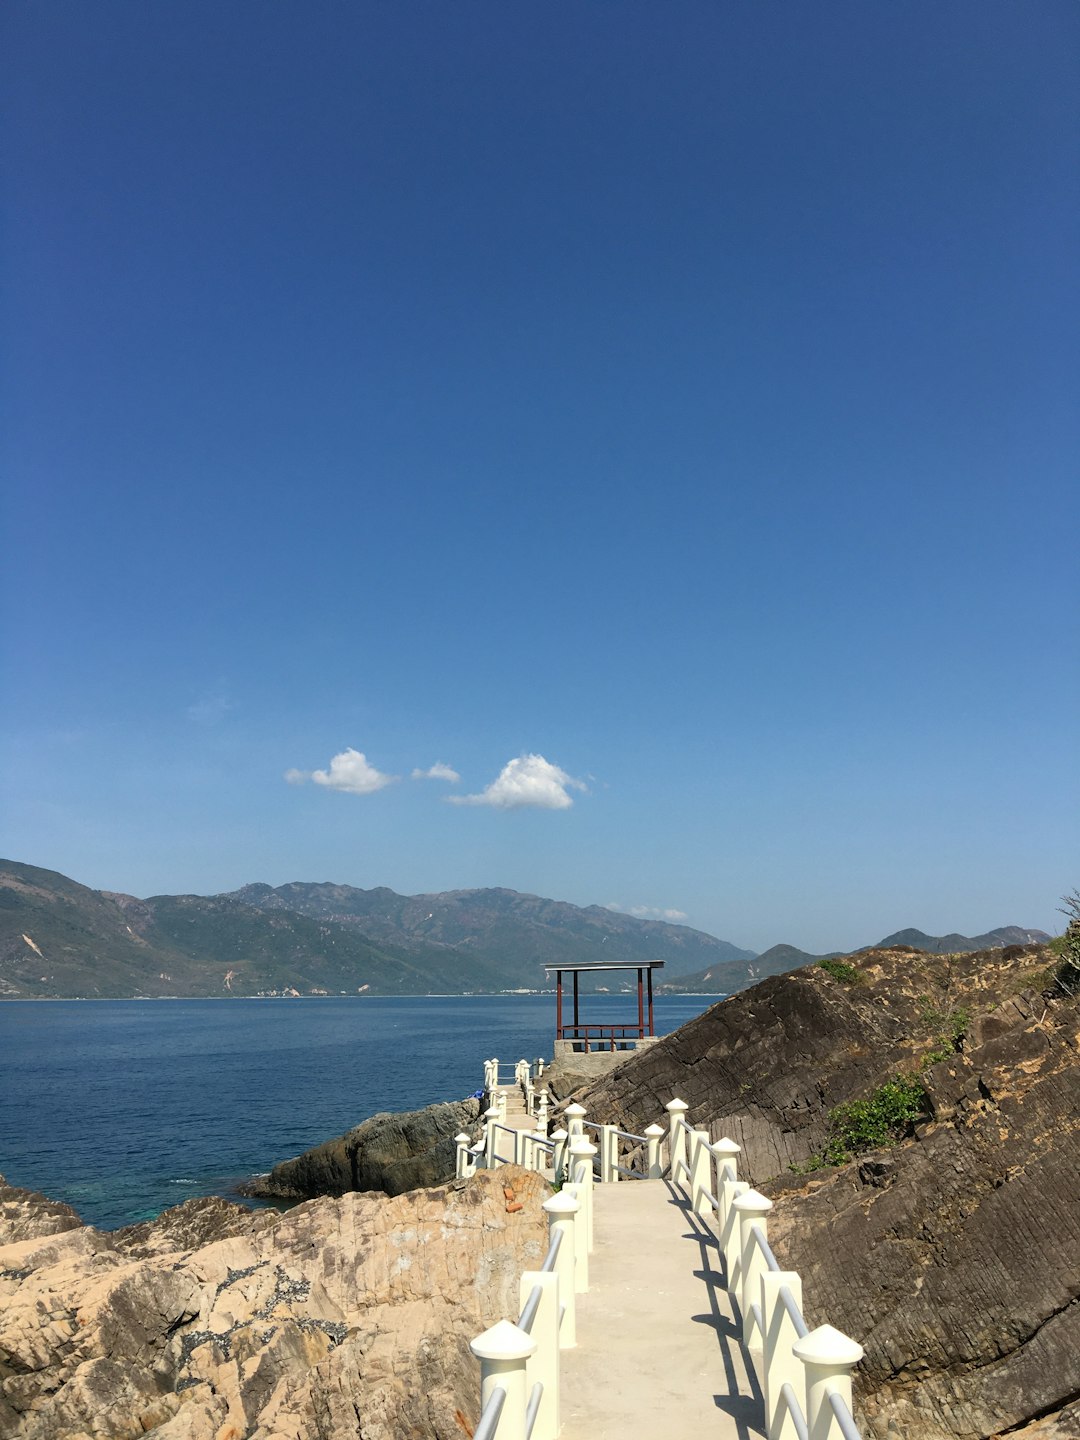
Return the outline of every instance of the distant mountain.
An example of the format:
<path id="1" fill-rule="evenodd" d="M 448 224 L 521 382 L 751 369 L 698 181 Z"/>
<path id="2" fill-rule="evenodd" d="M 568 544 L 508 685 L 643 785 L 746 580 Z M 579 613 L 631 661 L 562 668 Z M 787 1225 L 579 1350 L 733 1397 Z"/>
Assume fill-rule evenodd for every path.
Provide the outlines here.
<path id="1" fill-rule="evenodd" d="M 544 965 L 608 961 L 627 963 L 663 960 L 665 977 L 690 973 L 710 964 L 752 959 L 754 953 L 685 926 L 636 918 L 598 906 L 583 907 L 501 888 L 476 889 L 404 896 L 384 887 L 366 890 L 341 885 L 293 882 L 276 888 L 252 884 L 221 898 L 238 901 L 269 913 L 293 912 L 361 931 L 374 942 L 406 949 L 417 946 L 434 947 L 451 953 L 456 966 L 465 956 L 501 967 L 509 966 L 527 978 L 510 983 L 543 985 Z"/>
<path id="2" fill-rule="evenodd" d="M 669 993 L 733 994 L 768 977 L 785 973 L 824 958 L 832 958 L 833 952 L 826 956 L 813 955 L 786 944 L 779 944 L 748 960 L 723 962 L 709 967 L 703 971 L 664 982 L 662 989 Z"/>
<path id="3" fill-rule="evenodd" d="M 1038 929 L 1029 929 L 1013 926 L 1003 926 L 974 937 L 966 937 L 957 933 L 935 937 L 913 928 L 898 931 L 884 938 L 875 945 L 863 949 L 875 949 L 899 946 L 936 954 L 958 953 L 1000 948 L 1016 944 L 1045 943 L 1053 937 Z"/>
<path id="4" fill-rule="evenodd" d="M 0 998 L 73 996 L 104 997 L 180 995 L 484 993 L 546 986 L 545 964 L 603 960 L 625 963 L 660 959 L 676 974 L 752 954 L 690 928 L 637 919 L 595 906 L 584 908 L 505 890 L 476 890 L 407 898 L 387 889 L 363 890 L 327 884 L 251 885 L 229 895 L 136 897 L 90 889 L 56 872 L 0 860 Z"/>

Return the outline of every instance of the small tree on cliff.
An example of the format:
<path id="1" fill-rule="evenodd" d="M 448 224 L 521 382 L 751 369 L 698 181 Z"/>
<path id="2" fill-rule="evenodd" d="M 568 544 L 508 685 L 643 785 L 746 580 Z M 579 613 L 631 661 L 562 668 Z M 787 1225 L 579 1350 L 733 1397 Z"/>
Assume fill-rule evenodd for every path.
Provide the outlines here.
<path id="1" fill-rule="evenodd" d="M 1064 934 L 1061 938 L 1061 952 L 1063 962 L 1056 977 L 1070 989 L 1080 982 L 1080 891 L 1074 891 L 1070 894 L 1062 897 L 1061 913 L 1067 917 L 1068 921 Z"/>

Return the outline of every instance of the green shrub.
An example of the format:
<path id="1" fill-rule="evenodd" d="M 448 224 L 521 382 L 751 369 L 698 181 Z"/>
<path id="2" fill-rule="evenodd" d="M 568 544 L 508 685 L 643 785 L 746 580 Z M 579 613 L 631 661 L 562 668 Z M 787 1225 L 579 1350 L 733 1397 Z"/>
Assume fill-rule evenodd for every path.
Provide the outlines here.
<path id="1" fill-rule="evenodd" d="M 923 1059 L 920 1068 L 925 1071 L 935 1064 L 949 1057 L 957 1051 L 970 1022 L 970 1012 L 963 1008 L 952 1011 L 944 1011 L 934 1008 L 924 998 L 923 1018 L 933 1027 L 935 1043 L 933 1047 Z"/>
<path id="2" fill-rule="evenodd" d="M 816 963 L 834 978 L 843 983 L 850 984 L 857 984 L 862 982 L 864 978 L 856 966 L 834 958 L 823 958 Z"/>
<path id="3" fill-rule="evenodd" d="M 828 1123 L 829 1138 L 823 1156 L 826 1164 L 842 1164 L 855 1155 L 867 1150 L 893 1145 L 910 1133 L 914 1124 L 927 1113 L 927 1097 L 925 1089 L 917 1078 L 899 1077 L 885 1083 L 865 1099 L 848 1102 L 835 1107 L 829 1114 Z"/>

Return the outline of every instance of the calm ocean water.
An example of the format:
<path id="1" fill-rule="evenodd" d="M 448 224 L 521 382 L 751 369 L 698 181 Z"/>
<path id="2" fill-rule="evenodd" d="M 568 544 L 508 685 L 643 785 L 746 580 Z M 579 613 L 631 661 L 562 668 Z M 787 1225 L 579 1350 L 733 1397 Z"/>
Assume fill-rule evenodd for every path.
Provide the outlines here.
<path id="1" fill-rule="evenodd" d="M 380 1110 L 413 1108 L 470 1094 L 481 1085 L 483 1059 L 551 1058 L 555 999 L 551 996 L 326 999 L 0 1003 L 0 1170 L 11 1183 L 42 1191 L 73 1206 L 87 1222 L 106 1229 L 143 1220 L 194 1195 L 229 1194 L 235 1182 L 342 1132 Z M 660 997 L 655 1004 L 657 1033 L 666 1033 L 709 1006 L 715 997 Z M 628 1020 L 636 1004 L 612 997 L 589 997 L 588 1019 Z"/>

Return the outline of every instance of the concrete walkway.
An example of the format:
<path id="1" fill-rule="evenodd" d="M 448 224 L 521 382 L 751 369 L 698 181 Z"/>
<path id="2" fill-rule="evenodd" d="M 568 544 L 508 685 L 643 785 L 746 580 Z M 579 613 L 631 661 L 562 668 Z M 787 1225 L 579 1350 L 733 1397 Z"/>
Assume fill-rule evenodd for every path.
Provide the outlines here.
<path id="1" fill-rule="evenodd" d="M 678 1440 L 750 1440 L 764 1435 L 763 1399 L 757 1377 L 742 1348 L 736 1318 L 720 1272 L 721 1260 L 713 1235 L 693 1213 L 684 1197 L 665 1181 L 634 1181 L 594 1187 L 594 1249 L 590 1257 L 590 1292 L 577 1297 L 577 1348 L 561 1353 L 562 1440 L 624 1440 L 627 1435 Z"/>

